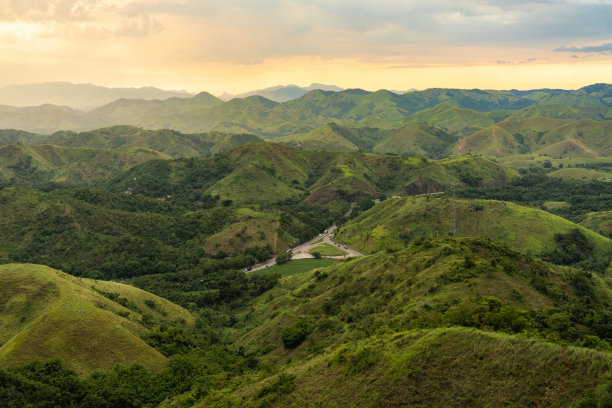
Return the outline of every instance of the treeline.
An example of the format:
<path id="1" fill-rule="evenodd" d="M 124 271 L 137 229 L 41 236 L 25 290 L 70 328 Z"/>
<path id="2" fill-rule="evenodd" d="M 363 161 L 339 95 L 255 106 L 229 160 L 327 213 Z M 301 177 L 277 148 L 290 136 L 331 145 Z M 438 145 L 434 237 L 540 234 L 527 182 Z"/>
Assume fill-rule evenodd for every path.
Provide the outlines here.
<path id="1" fill-rule="evenodd" d="M 609 210 L 612 199 L 612 183 L 594 180 L 586 182 L 581 180 L 563 179 L 549 177 L 542 173 L 531 173 L 515 179 L 509 184 L 501 187 L 481 188 L 469 188 L 457 191 L 458 196 L 466 198 L 480 198 L 507 201 L 539 207 L 546 201 L 562 201 L 570 204 L 566 207 L 546 210 L 575 222 L 581 222 L 581 216 L 589 212 Z"/>

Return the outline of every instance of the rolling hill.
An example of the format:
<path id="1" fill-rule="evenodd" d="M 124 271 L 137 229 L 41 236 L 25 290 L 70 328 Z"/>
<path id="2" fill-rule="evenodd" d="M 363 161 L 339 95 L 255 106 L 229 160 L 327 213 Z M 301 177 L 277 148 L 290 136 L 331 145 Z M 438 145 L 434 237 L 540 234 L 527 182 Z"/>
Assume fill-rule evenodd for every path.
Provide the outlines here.
<path id="1" fill-rule="evenodd" d="M 26 364 L 33 361 L 60 358 L 67 366 L 83 376 L 97 370 L 109 370 L 116 364 L 140 363 L 155 372 L 166 365 L 166 358 L 140 337 L 148 332 L 152 322 L 173 322 L 184 326 L 193 324 L 194 319 L 188 311 L 163 299 L 138 289 L 118 283 L 77 278 L 44 266 L 28 264 L 9 264 L 0 266 L 0 290 L 1 295 L 0 332 L 0 366 L 5 367 Z"/>
<path id="2" fill-rule="evenodd" d="M 457 139 L 439 128 L 420 123 L 413 123 L 392 131 L 372 148 L 372 151 L 376 153 L 385 153 L 390 152 L 395 154 L 410 155 L 435 158 L 442 157 L 447 150 Z"/>
<path id="3" fill-rule="evenodd" d="M 241 144 L 258 142 L 262 140 L 250 134 L 228 134 L 217 132 L 212 132 L 196 134 L 184 134 L 180 132 L 166 129 L 148 130 L 131 126 L 115 126 L 84 132 L 61 131 L 50 135 L 41 135 L 11 130 L 0 130 L 0 145 L 19 142 L 26 144 L 50 144 L 68 147 L 88 147 L 93 148 L 116 149 L 135 147 L 148 148 L 165 154 L 175 158 L 184 157 L 204 156 L 216 153 Z"/>
<path id="4" fill-rule="evenodd" d="M 235 342 L 247 353 L 252 352 L 277 367 L 275 372 L 243 378 L 206 397 L 198 407 L 215 403 L 226 406 L 316 406 L 356 404 L 360 406 L 498 406 L 565 406 L 589 399 L 606 401 L 607 392 L 596 387 L 606 384 L 612 365 L 609 353 L 551 344 L 545 340 L 578 338 L 577 329 L 582 326 L 588 342 L 596 332 L 606 338 L 610 335 L 609 325 L 590 324 L 588 330 L 576 313 L 568 312 L 579 299 L 588 296 L 592 311 L 602 317 L 610 313 L 606 305 L 612 299 L 609 287 L 600 277 L 582 275 L 577 271 L 546 264 L 489 240 L 465 238 L 427 240 L 398 251 L 380 253 L 283 279 L 281 286 L 259 297 L 255 306 L 244 311 L 244 335 Z"/>
<path id="5" fill-rule="evenodd" d="M 553 158 L 578 158 L 583 157 L 592 158 L 600 156 L 605 157 L 610 155 L 611 148 L 608 134 L 612 125 L 612 121 L 597 121 L 586 119 L 575 120 L 547 118 L 531 118 L 518 120 L 501 122 L 476 132 L 458 141 L 451 151 L 456 154 L 478 154 L 490 156 L 502 156 L 531 153 L 549 156 Z"/>
<path id="6" fill-rule="evenodd" d="M 9 184 L 30 184 L 41 185 L 51 183 L 62 183 L 66 185 L 79 185 L 94 184 L 100 180 L 120 174 L 129 169 L 148 160 L 159 159 L 169 159 L 170 157 L 162 153 L 142 147 L 136 147 L 121 149 L 106 149 L 62 147 L 53 145 L 24 145 L 19 143 L 0 146 L 0 183 Z"/>
<path id="7" fill-rule="evenodd" d="M 116 193 L 129 189 L 136 193 L 156 197 L 166 194 L 186 193 L 191 188 L 237 203 L 252 203 L 269 204 L 287 202 L 303 202 L 314 206 L 339 201 L 354 201 L 363 197 L 373 197 L 383 194 L 417 194 L 443 191 L 453 184 L 458 186 L 475 185 L 492 186 L 507 183 L 516 175 L 515 171 L 483 158 L 467 156 L 436 161 L 413 157 L 404 157 L 353 152 L 307 151 L 271 143 L 240 146 L 225 152 L 224 157 L 194 159 L 190 161 L 173 161 L 165 164 L 158 161 L 153 161 L 134 168 L 108 183 L 108 187 Z M 207 181 L 203 185 L 189 187 L 182 170 L 188 162 L 200 170 L 200 176 Z M 134 178 L 142 181 L 134 183 Z"/>
<path id="8" fill-rule="evenodd" d="M 612 249 L 609 240 L 589 230 L 562 218 L 543 211 L 503 201 L 485 200 L 454 199 L 447 194 L 441 196 L 408 197 L 400 199 L 387 199 L 344 225 L 337 234 L 339 239 L 356 248 L 371 253 L 387 248 L 400 247 L 406 243 L 421 237 L 451 236 L 454 228 L 458 236 L 483 236 L 505 244 L 517 250 L 535 255 L 556 249 L 555 234 L 566 234 L 576 229 L 582 232 L 593 246 L 593 254 L 609 254 Z"/>
<path id="9" fill-rule="evenodd" d="M 480 129 L 493 125 L 495 121 L 486 114 L 467 108 L 463 108 L 447 102 L 444 102 L 436 107 L 424 110 L 409 116 L 406 121 L 429 124 L 458 137 L 464 137 L 469 135 Z"/>

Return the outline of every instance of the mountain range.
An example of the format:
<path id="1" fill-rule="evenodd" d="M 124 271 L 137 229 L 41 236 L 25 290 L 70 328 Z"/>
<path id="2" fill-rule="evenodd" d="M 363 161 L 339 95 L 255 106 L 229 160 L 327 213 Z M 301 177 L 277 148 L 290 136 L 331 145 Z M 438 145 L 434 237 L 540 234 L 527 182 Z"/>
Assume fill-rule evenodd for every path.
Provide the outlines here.
<path id="1" fill-rule="evenodd" d="M 333 121 L 344 125 L 358 127 L 398 128 L 412 121 L 429 120 L 425 118 L 409 118 L 415 113 L 444 104 L 440 109 L 448 110 L 449 106 L 476 111 L 470 116 L 481 118 L 475 123 L 459 113 L 454 116 L 442 115 L 448 123 L 448 129 L 464 135 L 486 125 L 515 116 L 528 117 L 542 114 L 542 109 L 552 112 L 548 115 L 560 118 L 587 118 L 602 120 L 612 117 L 612 86 L 605 84 L 597 84 L 574 91 L 556 91 L 548 93 L 538 90 L 530 92 L 445 89 L 433 89 L 411 92 L 401 95 L 386 91 L 369 92 L 359 89 L 350 89 L 339 92 L 314 90 L 296 99 L 280 103 L 258 96 L 234 99 L 224 102 L 210 94 L 203 92 L 191 98 L 173 98 L 162 100 L 121 99 L 96 109 L 84 112 L 53 105 L 22 108 L 0 105 L 0 128 L 9 128 L 42 133 L 52 133 L 58 130 L 89 130 L 105 126 L 129 124 L 150 129 L 168 128 L 189 133 L 216 131 L 231 133 L 249 133 L 266 138 L 304 133 Z"/>
<path id="2" fill-rule="evenodd" d="M 0 88 L 0 104 L 22 107 L 50 104 L 61 106 L 67 106 L 73 109 L 82 110 L 88 110 L 97 108 L 121 98 L 149 100 L 158 99 L 165 99 L 173 97 L 186 98 L 194 95 L 186 91 L 169 91 L 152 87 L 130 88 L 112 88 L 89 84 L 75 84 L 67 82 L 48 82 L 50 83 L 12 85 Z"/>

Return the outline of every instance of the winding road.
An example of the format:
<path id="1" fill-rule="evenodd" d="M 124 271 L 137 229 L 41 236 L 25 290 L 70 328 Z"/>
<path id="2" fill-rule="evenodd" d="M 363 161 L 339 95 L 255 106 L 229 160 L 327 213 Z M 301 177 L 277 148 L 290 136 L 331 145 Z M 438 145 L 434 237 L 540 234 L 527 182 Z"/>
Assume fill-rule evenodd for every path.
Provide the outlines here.
<path id="1" fill-rule="evenodd" d="M 365 255 L 359 252 L 332 241 L 333 235 L 338 226 L 334 225 L 323 233 L 306 242 L 303 243 L 291 249 L 292 255 L 292 260 L 297 259 L 315 258 L 309 252 L 311 249 L 324 243 L 332 245 L 346 252 L 348 255 L 340 256 L 326 256 L 323 258 L 342 259 L 353 257 L 359 257 Z M 251 272 L 263 269 L 276 264 L 276 258 L 267 261 L 253 266 L 250 269 L 246 268 L 243 269 L 244 272 Z"/>

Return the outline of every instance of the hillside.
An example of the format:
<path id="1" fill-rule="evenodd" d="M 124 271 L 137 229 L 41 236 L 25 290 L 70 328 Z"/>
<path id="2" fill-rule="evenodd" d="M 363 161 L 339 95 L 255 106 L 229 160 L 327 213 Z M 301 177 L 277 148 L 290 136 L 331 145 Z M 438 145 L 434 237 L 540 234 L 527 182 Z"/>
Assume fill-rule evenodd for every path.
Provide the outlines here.
<path id="1" fill-rule="evenodd" d="M 352 201 L 365 197 L 373 197 L 383 194 L 418 194 L 442 191 L 454 184 L 458 186 L 489 186 L 506 184 L 517 174 L 512 170 L 483 158 L 470 156 L 441 160 L 428 160 L 423 158 L 368 154 L 353 152 L 307 151 L 271 143 L 237 146 L 218 157 L 163 162 L 152 161 L 132 169 L 119 177 L 110 181 L 108 185 L 112 192 L 120 192 L 130 188 L 132 192 L 154 197 L 165 195 L 187 194 L 195 190 L 236 203 L 255 203 L 264 204 L 298 202 L 314 205 L 332 203 L 339 200 Z M 201 181 L 197 187 L 184 171 L 186 164 L 191 173 Z"/>
<path id="2" fill-rule="evenodd" d="M 53 145 L 24 145 L 20 143 L 0 146 L 0 184 L 6 184 L 10 183 L 19 184 L 42 185 L 48 183 L 62 183 L 66 185 L 80 185 L 96 183 L 97 181 L 123 173 L 133 167 L 150 160 L 159 159 L 169 159 L 170 157 L 162 153 L 147 148 L 139 147 L 120 149 L 106 149 L 62 147 Z"/>
<path id="3" fill-rule="evenodd" d="M 486 114 L 467 108 L 462 108 L 447 102 L 445 102 L 433 108 L 427 109 L 409 116 L 406 120 L 411 122 L 424 123 L 431 125 L 444 130 L 449 133 L 458 137 L 464 137 L 476 131 L 494 124 L 494 120 Z"/>
<path id="4" fill-rule="evenodd" d="M 578 309 L 587 307 L 600 318 L 610 315 L 607 306 L 612 294 L 601 278 L 543 263 L 488 240 L 457 238 L 424 241 L 396 252 L 383 252 L 283 279 L 280 286 L 258 298 L 254 306 L 243 312 L 245 322 L 244 335 L 236 342 L 246 353 L 253 352 L 276 367 L 275 372 L 242 379 L 204 399 L 202 407 L 214 402 L 228 406 L 314 406 L 329 405 L 346 406 L 348 400 L 361 406 L 399 405 L 424 406 L 465 406 L 466 402 L 478 406 L 565 406 L 602 393 L 596 386 L 605 383 L 612 367 L 609 353 L 569 347 L 562 342 L 573 341 L 584 345 L 584 339 L 609 338 L 609 329 L 581 318 Z M 589 297 L 589 306 L 581 305 L 579 298 Z M 545 339 L 561 344 L 549 344 Z"/>
<path id="5" fill-rule="evenodd" d="M 412 155 L 416 156 L 437 158 L 442 156 L 446 152 L 450 145 L 456 141 L 456 137 L 452 136 L 438 128 L 420 123 L 409 124 L 401 128 L 392 131 L 372 148 L 372 151 L 376 153 L 388 153 Z"/>
<path id="6" fill-rule="evenodd" d="M 478 154 L 490 156 L 502 156 L 531 153 L 549 156 L 555 158 L 577 158 L 582 157 L 591 158 L 600 156 L 605 157 L 610 155 L 611 148 L 608 134 L 612 125 L 612 121 L 596 121 L 584 119 L 576 120 L 545 118 L 531 118 L 520 120 L 501 122 L 472 134 L 460 140 L 452 149 L 454 154 Z"/>
<path id="7" fill-rule="evenodd" d="M 612 211 L 600 211 L 586 214 L 583 219 L 580 223 L 583 227 L 588 228 L 606 237 L 612 238 Z"/>
<path id="8" fill-rule="evenodd" d="M 278 143 L 301 148 L 307 150 L 318 150 L 341 151 L 345 150 L 352 151 L 361 150 L 358 146 L 349 139 L 351 133 L 355 132 L 355 130 L 340 126 L 333 123 L 331 123 L 317 128 L 305 134 L 301 134 L 286 136 L 275 138 L 271 141 Z"/>
<path id="9" fill-rule="evenodd" d="M 555 234 L 567 234 L 576 228 L 584 234 L 594 247 L 593 254 L 608 254 L 612 249 L 608 240 L 597 234 L 565 219 L 543 211 L 502 201 L 455 199 L 446 194 L 442 196 L 408 197 L 400 199 L 389 199 L 375 206 L 341 227 L 336 237 L 352 246 L 371 253 L 386 248 L 400 247 L 420 237 L 431 237 L 452 235 L 454 219 L 456 236 L 482 236 L 505 244 L 517 250 L 535 255 L 556 249 Z"/>
<path id="10" fill-rule="evenodd" d="M 139 363 L 156 372 L 165 366 L 166 358 L 140 338 L 149 331 L 151 323 L 165 321 L 185 326 L 193 324 L 194 319 L 187 311 L 163 299 L 138 289 L 117 283 L 77 278 L 44 266 L 25 264 L 0 265 L 0 310 L 0 366 L 5 367 L 25 364 L 37 360 L 60 358 L 70 368 L 83 376 L 97 370 L 109 370 L 116 364 Z"/>

